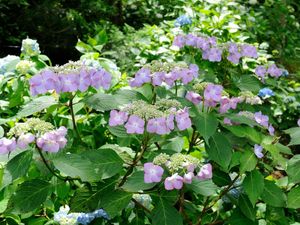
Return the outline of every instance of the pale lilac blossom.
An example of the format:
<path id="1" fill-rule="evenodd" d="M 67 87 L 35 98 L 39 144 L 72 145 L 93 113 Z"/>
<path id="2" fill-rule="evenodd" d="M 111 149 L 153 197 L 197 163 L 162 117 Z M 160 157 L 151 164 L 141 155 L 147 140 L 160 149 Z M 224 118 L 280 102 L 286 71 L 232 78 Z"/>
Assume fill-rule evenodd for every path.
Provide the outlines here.
<path id="1" fill-rule="evenodd" d="M 153 183 L 160 182 L 162 178 L 163 172 L 164 172 L 163 168 L 157 165 L 155 165 L 152 163 L 149 162 L 144 164 L 144 182 L 147 183 Z"/>
<path id="2" fill-rule="evenodd" d="M 196 177 L 200 180 L 202 180 L 211 179 L 212 177 L 212 166 L 209 162 L 208 164 L 203 165 L 198 173 Z"/>
<path id="3" fill-rule="evenodd" d="M 259 145 L 255 144 L 254 147 L 254 152 L 257 157 L 257 158 L 261 158 L 265 155 L 262 153 L 263 147 L 260 145 Z"/>
<path id="4" fill-rule="evenodd" d="M 190 91 L 188 91 L 185 97 L 185 98 L 194 104 L 197 105 L 202 101 L 202 97 L 198 94 L 194 92 Z"/>
<path id="5" fill-rule="evenodd" d="M 138 116 L 134 115 L 131 115 L 128 120 L 126 124 L 125 125 L 126 130 L 128 134 L 143 134 L 144 132 L 145 121 Z"/>
<path id="6" fill-rule="evenodd" d="M 128 114 L 127 113 L 122 111 L 113 110 L 110 112 L 109 125 L 110 126 L 115 126 L 122 125 L 126 122 L 128 118 Z"/>
<path id="7" fill-rule="evenodd" d="M 175 189 L 180 190 L 183 186 L 183 177 L 182 177 L 176 173 L 171 176 L 172 177 L 167 177 L 164 182 L 165 189 L 167 190 L 171 190 Z"/>

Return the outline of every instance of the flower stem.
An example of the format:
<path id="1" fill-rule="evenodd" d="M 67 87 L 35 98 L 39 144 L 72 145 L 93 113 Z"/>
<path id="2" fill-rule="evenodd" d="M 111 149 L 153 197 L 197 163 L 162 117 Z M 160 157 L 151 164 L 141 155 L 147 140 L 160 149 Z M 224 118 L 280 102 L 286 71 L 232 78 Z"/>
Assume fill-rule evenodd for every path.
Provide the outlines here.
<path id="1" fill-rule="evenodd" d="M 126 181 L 128 177 L 133 171 L 134 167 L 136 166 L 143 156 L 148 146 L 148 141 L 149 141 L 147 136 L 143 139 L 142 143 L 141 150 L 140 154 L 137 153 L 135 156 L 133 161 L 131 165 L 127 170 L 121 181 L 118 186 L 119 187 L 121 187 Z"/>
<path id="2" fill-rule="evenodd" d="M 214 206 L 223 196 L 227 194 L 230 189 L 234 184 L 239 177 L 239 175 L 237 175 L 232 181 L 220 194 L 209 206 L 207 203 L 207 201 L 204 205 L 204 207 L 196 224 L 196 225 L 200 225 L 202 220 L 202 218 L 206 212 Z"/>
<path id="3" fill-rule="evenodd" d="M 75 96 L 76 95 L 72 96 L 69 102 L 70 112 L 72 120 L 73 128 L 78 139 L 81 140 L 81 139 L 76 123 L 76 122 L 73 106 L 73 100 Z"/>
<path id="4" fill-rule="evenodd" d="M 43 162 L 47 168 L 50 172 L 51 173 L 58 178 L 58 179 L 63 180 L 65 181 L 66 179 L 55 172 L 48 163 L 43 154 L 41 150 L 37 145 L 36 148 L 39 154 L 42 159 Z"/>

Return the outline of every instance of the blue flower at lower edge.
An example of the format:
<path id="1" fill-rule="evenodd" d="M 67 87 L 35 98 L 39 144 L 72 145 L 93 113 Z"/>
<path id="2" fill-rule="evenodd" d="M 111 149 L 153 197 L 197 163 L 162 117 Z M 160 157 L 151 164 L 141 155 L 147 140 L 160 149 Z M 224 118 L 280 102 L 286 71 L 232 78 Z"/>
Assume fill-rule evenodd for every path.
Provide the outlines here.
<path id="1" fill-rule="evenodd" d="M 275 95 L 273 91 L 271 89 L 267 88 L 264 88 L 260 90 L 258 94 L 258 96 L 264 99 L 268 98 Z"/>

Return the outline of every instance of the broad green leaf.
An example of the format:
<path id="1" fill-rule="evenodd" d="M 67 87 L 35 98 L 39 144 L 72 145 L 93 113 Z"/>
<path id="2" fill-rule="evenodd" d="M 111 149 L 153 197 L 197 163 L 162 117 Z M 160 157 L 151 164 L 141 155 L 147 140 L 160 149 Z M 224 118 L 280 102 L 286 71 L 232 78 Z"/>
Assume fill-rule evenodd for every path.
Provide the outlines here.
<path id="1" fill-rule="evenodd" d="M 130 176 L 126 182 L 122 187 L 125 191 L 131 192 L 135 192 L 143 190 L 146 190 L 151 188 L 155 186 L 157 184 L 155 183 L 145 183 L 144 180 L 144 172 L 142 171 L 137 171 Z"/>
<path id="2" fill-rule="evenodd" d="M 256 216 L 256 211 L 252 204 L 251 203 L 249 199 L 246 194 L 241 194 L 238 200 L 238 205 L 240 209 L 246 217 L 254 221 Z"/>
<path id="3" fill-rule="evenodd" d="M 238 209 L 234 209 L 233 213 L 231 215 L 228 220 L 228 224 L 233 225 L 258 225 L 258 223 L 257 221 L 253 221 L 249 219 L 245 216 L 244 215 L 240 210 L 240 209 L 236 208 Z"/>
<path id="4" fill-rule="evenodd" d="M 288 161 L 287 172 L 289 178 L 289 182 L 292 183 L 296 183 L 300 182 L 300 154 L 294 156 Z"/>
<path id="5" fill-rule="evenodd" d="M 290 225 L 291 223 L 289 221 L 288 217 L 286 215 L 284 208 L 280 207 L 273 207 L 269 205 L 267 205 L 265 214 L 265 218 L 269 221 L 270 221 L 270 224 L 286 225 Z"/>
<path id="6" fill-rule="evenodd" d="M 175 204 L 177 200 L 178 196 L 178 191 L 176 190 L 171 191 L 163 190 L 162 191 L 158 193 L 159 192 L 155 192 L 150 194 L 152 199 L 153 199 L 153 203 L 154 201 L 157 205 L 163 198 L 163 201 L 167 201 L 171 203 L 169 204 Z"/>
<path id="7" fill-rule="evenodd" d="M 213 173 L 213 177 L 212 179 L 214 183 L 221 187 L 224 186 L 229 185 L 231 183 L 231 179 L 229 175 L 227 174 L 229 173 L 226 173 L 220 170 L 216 169 L 214 169 Z"/>
<path id="8" fill-rule="evenodd" d="M 246 91 L 257 92 L 261 89 L 261 82 L 254 76 L 247 74 L 243 75 L 239 79 L 236 84 L 238 88 L 242 91 Z"/>
<path id="9" fill-rule="evenodd" d="M 115 151 L 110 149 L 96 149 L 98 150 L 87 151 L 82 154 L 83 155 L 87 157 L 92 163 L 92 166 L 98 171 L 97 174 L 101 174 L 101 179 L 106 179 L 111 177 L 118 173 L 122 170 L 123 161 Z"/>
<path id="10" fill-rule="evenodd" d="M 32 150 L 26 150 L 28 151 L 24 151 L 14 157 L 8 162 L 6 166 L 6 170 L 10 173 L 12 180 L 14 180 L 19 177 L 24 176 L 27 172 L 29 167 L 32 160 L 33 153 Z"/>
<path id="11" fill-rule="evenodd" d="M 113 192 L 108 192 L 103 196 L 102 201 L 100 204 L 103 209 L 107 212 L 111 219 L 117 215 L 126 207 L 127 207 L 132 197 L 132 194 L 127 192 L 121 191 L 111 191 Z"/>
<path id="12" fill-rule="evenodd" d="M 294 145 L 300 145 L 300 127 L 293 127 L 295 128 L 291 128 L 287 130 L 285 130 L 285 133 L 289 134 L 291 138 L 291 140 L 289 144 L 289 146 Z"/>
<path id="13" fill-rule="evenodd" d="M 276 207 L 285 207 L 286 203 L 286 196 L 282 190 L 273 182 L 271 181 L 265 180 L 264 190 L 261 197 L 262 197 L 263 201 L 265 201 L 268 205 Z"/>
<path id="14" fill-rule="evenodd" d="M 130 103 L 137 100 L 142 100 L 147 101 L 147 99 L 139 92 L 132 90 L 122 89 L 124 90 L 118 90 L 114 95 L 117 100 L 120 106 L 121 105 L 122 105 Z"/>
<path id="15" fill-rule="evenodd" d="M 183 220 L 180 214 L 179 213 L 169 202 L 162 199 L 160 199 L 159 203 L 155 207 L 152 213 L 152 224 L 155 225 L 181 225 L 183 224 Z"/>
<path id="16" fill-rule="evenodd" d="M 45 201 L 48 196 L 49 192 L 51 191 L 52 187 L 50 183 L 43 180 L 35 179 L 27 181 L 26 181 L 20 185 L 16 191 L 15 195 L 12 198 L 10 202 L 15 210 L 20 212 L 23 213 L 34 211 L 35 209 L 39 208 L 41 204 Z"/>
<path id="17" fill-rule="evenodd" d="M 117 180 L 112 178 L 113 179 L 108 179 L 103 182 L 104 183 L 99 183 L 97 186 L 90 189 L 86 186 L 77 189 L 72 199 L 70 204 L 71 206 L 71 210 L 74 212 L 90 212 L 100 207 L 103 197 L 114 190 Z"/>
<path id="18" fill-rule="evenodd" d="M 207 146 L 207 152 L 210 158 L 211 159 L 217 163 L 225 169 L 227 169 L 231 160 L 232 152 L 231 146 L 229 142 L 225 136 L 219 133 L 217 133 L 211 137 L 209 142 L 210 144 L 211 145 Z"/>
<path id="19" fill-rule="evenodd" d="M 232 133 L 238 137 L 243 137 L 248 138 L 252 141 L 256 143 L 260 143 L 262 139 L 261 134 L 252 127 L 245 126 L 239 125 L 241 126 L 226 126 L 226 130 L 227 129 L 232 132 Z"/>
<path id="20" fill-rule="evenodd" d="M 109 126 L 108 128 L 111 133 L 116 136 L 122 138 L 127 138 L 129 137 L 129 133 L 128 135 L 124 126 L 115 126 L 113 127 Z"/>
<path id="21" fill-rule="evenodd" d="M 206 180 L 200 181 L 202 180 L 193 179 L 192 183 L 191 184 L 187 184 L 187 189 L 191 190 L 197 194 L 199 194 L 205 196 L 210 196 L 216 193 L 217 187 L 212 181 L 213 180 Z"/>
<path id="22" fill-rule="evenodd" d="M 84 102 L 90 107 L 98 111 L 109 111 L 107 110 L 117 109 L 119 105 L 115 97 L 115 96 L 108 94 L 98 93 L 96 94 L 91 96 L 85 99 Z"/>
<path id="23" fill-rule="evenodd" d="M 34 99 L 30 102 L 25 105 L 17 114 L 15 117 L 16 118 L 20 118 L 27 117 L 34 114 L 35 113 L 40 112 L 45 109 L 46 109 L 51 106 L 57 104 L 57 100 L 54 97 L 50 96 L 41 96 Z"/>
<path id="24" fill-rule="evenodd" d="M 254 170 L 246 174 L 246 176 L 243 182 L 243 186 L 244 190 L 248 196 L 250 201 L 251 201 L 252 205 L 255 205 L 256 201 L 260 196 L 262 193 L 264 189 L 264 178 L 261 173 L 257 170 Z"/>
<path id="25" fill-rule="evenodd" d="M 102 171 L 99 171 L 88 158 L 81 155 L 75 154 L 63 154 L 53 159 L 53 163 L 56 168 L 63 174 L 69 176 L 73 178 L 79 178 L 83 181 L 97 181 L 101 180 L 102 175 Z"/>
<path id="26" fill-rule="evenodd" d="M 251 171 L 255 168 L 257 163 L 257 159 L 254 153 L 255 152 L 249 151 L 251 150 L 246 150 L 246 151 L 242 153 L 240 160 L 240 172 L 243 173 L 247 171 Z"/>
<path id="27" fill-rule="evenodd" d="M 184 144 L 184 140 L 183 137 L 178 136 L 178 137 L 173 138 L 168 140 L 168 143 L 164 144 L 162 148 L 164 150 L 169 150 L 174 153 L 175 152 L 181 152 L 183 148 Z"/>
<path id="28" fill-rule="evenodd" d="M 197 115 L 197 116 L 193 118 L 193 122 L 201 136 L 203 136 L 206 141 L 207 142 L 210 137 L 215 134 L 218 125 L 218 121 L 215 115 L 211 113 L 202 113 L 202 112 Z"/>
<path id="29" fill-rule="evenodd" d="M 287 204 L 288 208 L 299 209 L 300 207 L 300 186 L 296 187 L 290 190 L 290 191 L 287 196 Z"/>

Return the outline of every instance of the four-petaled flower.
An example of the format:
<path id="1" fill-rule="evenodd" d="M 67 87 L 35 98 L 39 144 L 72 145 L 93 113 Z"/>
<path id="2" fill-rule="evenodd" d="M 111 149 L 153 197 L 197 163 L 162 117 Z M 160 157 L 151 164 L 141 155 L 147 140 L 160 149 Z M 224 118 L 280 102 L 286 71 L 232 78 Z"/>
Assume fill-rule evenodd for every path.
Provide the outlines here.
<path id="1" fill-rule="evenodd" d="M 164 172 L 163 168 L 157 165 L 155 165 L 152 163 L 149 162 L 144 164 L 144 182 L 147 183 L 151 183 L 160 182 L 162 178 L 163 172 Z"/>
<path id="2" fill-rule="evenodd" d="M 175 189 L 180 190 L 183 186 L 183 179 L 184 181 L 183 177 L 182 177 L 176 173 L 171 176 L 172 177 L 167 177 L 164 182 L 165 189 L 167 190 L 171 190 Z"/>
<path id="3" fill-rule="evenodd" d="M 115 126 L 122 125 L 127 121 L 128 115 L 126 112 L 120 111 L 118 112 L 117 110 L 113 110 L 110 112 L 109 125 L 111 126 Z"/>
<path id="4" fill-rule="evenodd" d="M 132 134 L 136 133 L 137 134 L 143 134 L 144 132 L 145 121 L 138 116 L 134 115 L 131 115 L 128 120 L 125 126 L 127 133 Z"/>
<path id="5" fill-rule="evenodd" d="M 254 147 L 254 152 L 257 157 L 257 158 L 261 158 L 265 155 L 262 153 L 263 147 L 260 145 L 259 145 L 255 144 Z"/>

